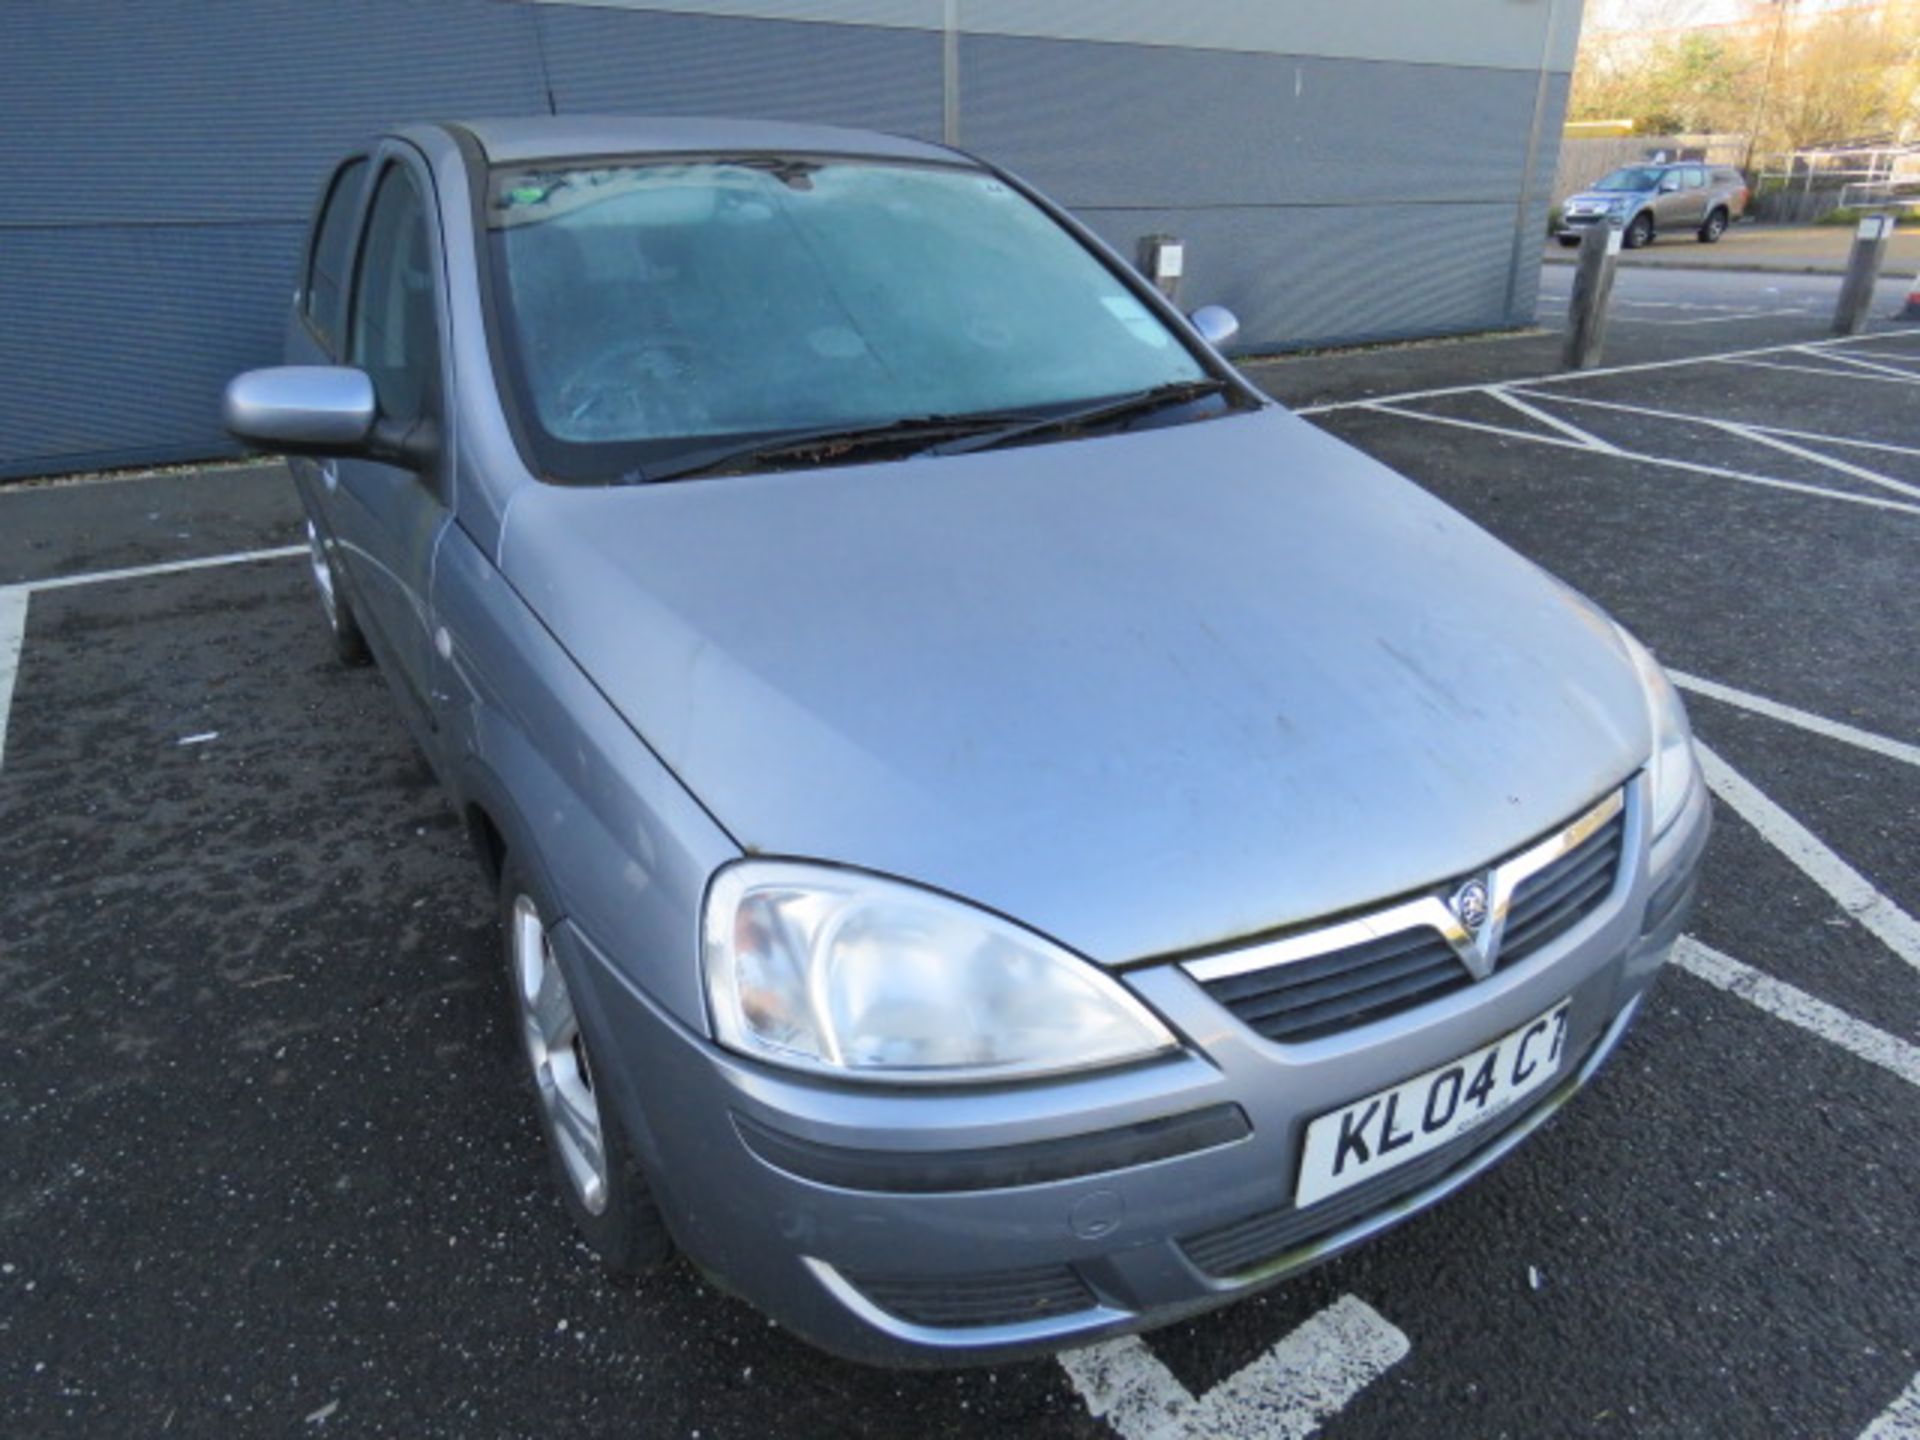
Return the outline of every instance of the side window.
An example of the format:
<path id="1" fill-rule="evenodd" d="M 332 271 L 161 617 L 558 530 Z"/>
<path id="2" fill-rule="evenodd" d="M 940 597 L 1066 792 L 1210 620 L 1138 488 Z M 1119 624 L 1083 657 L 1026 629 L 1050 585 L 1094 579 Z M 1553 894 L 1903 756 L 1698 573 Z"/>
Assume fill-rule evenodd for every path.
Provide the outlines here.
<path id="1" fill-rule="evenodd" d="M 1706 183 L 1706 172 L 1702 167 L 1690 166 L 1685 171 L 1687 188 L 1703 188 Z"/>
<path id="2" fill-rule="evenodd" d="M 345 291 L 352 223 L 365 182 L 367 162 L 358 158 L 340 167 L 332 180 L 316 224 L 302 296 L 302 309 L 319 340 L 330 348 L 337 343 L 342 296 Z"/>
<path id="3" fill-rule="evenodd" d="M 356 275 L 349 332 L 350 361 L 371 376 L 382 416 L 407 423 L 424 415 L 438 394 L 439 352 L 430 239 L 423 202 L 411 177 L 397 164 L 381 176 L 364 234 Z"/>

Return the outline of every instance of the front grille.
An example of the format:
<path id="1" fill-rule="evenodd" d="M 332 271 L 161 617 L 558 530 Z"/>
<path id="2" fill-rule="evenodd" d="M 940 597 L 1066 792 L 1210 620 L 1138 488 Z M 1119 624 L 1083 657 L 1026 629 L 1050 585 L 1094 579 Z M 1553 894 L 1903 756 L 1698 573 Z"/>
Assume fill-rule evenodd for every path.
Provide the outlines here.
<path id="1" fill-rule="evenodd" d="M 1180 1239 L 1178 1244 L 1197 1267 L 1216 1279 L 1240 1277 L 1388 1207 L 1391 1203 L 1438 1180 L 1468 1162 L 1503 1135 L 1566 1092 L 1569 1082 L 1562 1081 L 1482 1126 L 1417 1159 L 1304 1209 L 1288 1205 Z M 1592 1050 L 1591 1042 L 1576 1058 L 1565 1073 L 1576 1077 Z"/>
<path id="2" fill-rule="evenodd" d="M 1201 982 L 1207 993 L 1265 1039 L 1282 1042 L 1304 1042 L 1404 1012 L 1471 985 L 1471 973 L 1438 929 L 1419 924 L 1329 952 Z M 1518 963 L 1561 936 L 1597 910 L 1611 893 L 1624 852 L 1625 810 L 1623 805 L 1578 845 L 1523 881 L 1513 893 L 1497 962 L 1500 967 Z M 1462 883 L 1457 880 L 1435 893 L 1449 894 Z"/>
<path id="3" fill-rule="evenodd" d="M 1454 950 L 1438 931 L 1421 925 L 1329 953 L 1204 983 L 1207 992 L 1265 1038 L 1277 1041 L 1304 1041 L 1394 1014 L 1468 985 L 1472 979 Z"/>
<path id="4" fill-rule="evenodd" d="M 849 1274 L 844 1277 L 879 1308 L 906 1322 L 930 1327 L 957 1328 L 1010 1325 L 1059 1317 L 1094 1308 L 1098 1303 L 1070 1265 L 1052 1265 L 1013 1270 L 938 1277 L 883 1277 Z"/>
<path id="5" fill-rule="evenodd" d="M 1499 955 L 1500 966 L 1516 963 L 1554 940 L 1599 908 L 1612 890 L 1624 849 L 1625 813 L 1622 808 L 1578 846 L 1520 884 L 1512 900 Z"/>

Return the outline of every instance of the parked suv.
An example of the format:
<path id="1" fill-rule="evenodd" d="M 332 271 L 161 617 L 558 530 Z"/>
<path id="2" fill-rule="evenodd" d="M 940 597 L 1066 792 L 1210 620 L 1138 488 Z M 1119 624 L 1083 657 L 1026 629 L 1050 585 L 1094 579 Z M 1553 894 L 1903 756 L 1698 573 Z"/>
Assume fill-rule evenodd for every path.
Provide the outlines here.
<path id="1" fill-rule="evenodd" d="M 1568 198 L 1562 205 L 1562 220 L 1555 234 L 1563 246 L 1577 246 L 1586 227 L 1604 219 L 1622 231 L 1624 248 L 1641 248 L 1662 233 L 1692 231 L 1701 243 L 1715 243 L 1731 223 L 1744 215 L 1750 193 L 1739 170 L 1730 166 L 1712 166 L 1697 162 L 1626 166 L 1612 172 L 1587 189 Z"/>

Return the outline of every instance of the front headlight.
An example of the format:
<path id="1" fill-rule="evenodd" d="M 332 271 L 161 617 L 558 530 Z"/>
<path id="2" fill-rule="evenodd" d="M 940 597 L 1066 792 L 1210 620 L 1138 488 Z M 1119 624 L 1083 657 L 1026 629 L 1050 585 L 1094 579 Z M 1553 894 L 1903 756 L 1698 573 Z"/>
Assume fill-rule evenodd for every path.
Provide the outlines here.
<path id="1" fill-rule="evenodd" d="M 1654 739 L 1649 771 L 1652 795 L 1650 829 L 1656 839 L 1672 825 L 1683 811 L 1698 774 L 1689 723 L 1677 689 L 1648 650 L 1624 628 L 1616 626 L 1640 677 L 1647 698 Z"/>
<path id="2" fill-rule="evenodd" d="M 719 872 L 710 886 L 704 914 L 703 961 L 714 1035 L 726 1047 L 763 1060 L 852 1079 L 898 1082 L 1000 1081 L 1110 1065 L 1154 1055 L 1178 1045 L 1171 1032 L 1118 982 L 1089 963 L 1008 921 L 938 895 L 856 872 L 794 862 L 743 860 Z"/>

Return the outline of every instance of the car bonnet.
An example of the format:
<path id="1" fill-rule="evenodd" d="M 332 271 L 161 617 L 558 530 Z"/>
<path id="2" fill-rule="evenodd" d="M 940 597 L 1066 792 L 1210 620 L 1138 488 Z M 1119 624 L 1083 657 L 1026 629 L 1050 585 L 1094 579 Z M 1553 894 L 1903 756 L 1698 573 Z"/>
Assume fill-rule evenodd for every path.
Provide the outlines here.
<path id="1" fill-rule="evenodd" d="M 1474 525 L 1386 468 L 1295 417 L 1269 409 L 1200 423 L 970 455 L 631 487 L 536 487 L 517 498 L 500 556 L 508 580 L 651 746 L 746 851 L 845 862 L 930 885 L 1007 914 L 1104 963 L 1190 949 L 1400 895 L 1491 861 L 1565 820 L 1631 773 L 1649 751 L 1647 713 L 1636 676 L 1605 617 Z"/>

